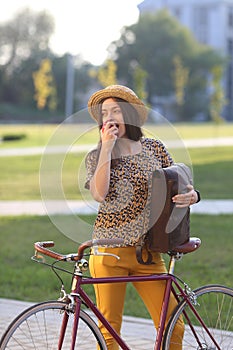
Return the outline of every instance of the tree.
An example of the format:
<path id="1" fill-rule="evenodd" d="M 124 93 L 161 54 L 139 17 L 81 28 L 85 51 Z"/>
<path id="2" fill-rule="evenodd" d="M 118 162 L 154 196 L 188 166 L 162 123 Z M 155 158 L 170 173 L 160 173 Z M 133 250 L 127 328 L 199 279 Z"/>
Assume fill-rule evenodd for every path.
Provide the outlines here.
<path id="1" fill-rule="evenodd" d="M 54 20 L 49 14 L 44 11 L 39 12 L 35 12 L 26 8 L 18 13 L 16 15 L 13 19 L 8 21 L 0 26 L 0 61 L 3 63 L 1 68 L 9 74 L 25 60 L 32 56 L 34 56 L 36 52 L 47 51 L 49 50 L 49 41 L 54 29 Z"/>
<path id="2" fill-rule="evenodd" d="M 175 96 L 176 90 L 174 84 L 174 60 L 178 56 L 182 67 L 184 76 L 183 87 L 183 105 L 179 107 L 181 119 L 190 119 L 197 113 L 201 111 L 208 113 L 208 97 L 206 90 L 210 73 L 213 66 L 218 65 L 223 66 L 223 58 L 216 51 L 197 42 L 189 30 L 184 27 L 172 16 L 166 10 L 162 10 L 154 14 L 147 14 L 141 15 L 138 22 L 130 26 L 123 29 L 120 39 L 110 45 L 110 53 L 112 57 L 116 57 L 116 62 L 118 69 L 118 79 L 124 79 L 128 85 L 133 86 L 133 77 L 132 70 L 130 69 L 132 62 L 138 62 L 141 68 L 147 72 L 147 84 L 148 100 L 149 104 L 153 104 L 153 97 Z M 189 71 L 189 80 L 185 75 Z"/>
<path id="3" fill-rule="evenodd" d="M 189 71 L 187 68 L 183 67 L 181 59 L 179 56 L 175 56 L 173 60 L 174 64 L 174 72 L 173 76 L 174 80 L 175 92 L 177 104 L 178 106 L 182 106 L 184 103 L 185 88 L 186 88 L 188 80 L 189 72 Z"/>
<path id="4" fill-rule="evenodd" d="M 32 74 L 37 68 L 42 59 L 49 58 L 51 59 L 53 56 L 49 48 L 49 40 L 54 28 L 54 22 L 52 17 L 44 11 L 40 12 L 35 12 L 28 9 L 24 9 L 18 13 L 10 20 L 0 25 L 0 98 L 5 103 L 26 106 L 30 108 L 35 106 L 33 98 L 34 89 L 33 86 Z"/>
<path id="5" fill-rule="evenodd" d="M 210 98 L 210 115 L 212 120 L 217 123 L 221 123 L 223 120 L 222 116 L 221 118 L 221 113 L 223 108 L 227 101 L 226 102 L 222 85 L 222 76 L 223 72 L 221 66 L 214 66 L 211 71 L 212 75 L 212 80 L 211 84 L 212 86 L 212 90 Z"/>
<path id="6" fill-rule="evenodd" d="M 106 87 L 110 85 L 118 84 L 117 83 L 116 75 L 117 67 L 117 66 L 113 60 L 108 59 L 105 63 L 105 65 L 101 66 L 98 70 L 92 69 L 90 71 L 90 76 L 97 79 L 101 86 Z"/>
<path id="7" fill-rule="evenodd" d="M 134 90 L 140 99 L 146 101 L 147 99 L 146 82 L 148 74 L 147 73 L 136 61 L 132 66 L 133 74 L 132 72 L 133 82 L 133 86 Z"/>
<path id="8" fill-rule="evenodd" d="M 35 89 L 35 93 L 34 97 L 37 102 L 37 105 L 38 109 L 44 109 L 48 105 L 48 109 L 52 111 L 56 109 L 57 105 L 57 93 L 52 71 L 52 65 L 51 60 L 47 59 L 43 59 L 40 65 L 39 71 L 33 72 L 33 80 Z"/>

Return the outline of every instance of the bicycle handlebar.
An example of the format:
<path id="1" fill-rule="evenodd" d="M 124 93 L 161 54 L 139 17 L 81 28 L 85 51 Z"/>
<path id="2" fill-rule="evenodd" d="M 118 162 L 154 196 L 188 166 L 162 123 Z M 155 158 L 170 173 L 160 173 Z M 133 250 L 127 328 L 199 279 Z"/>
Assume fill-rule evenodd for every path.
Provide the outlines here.
<path id="1" fill-rule="evenodd" d="M 103 246 L 118 245 L 123 243 L 125 241 L 122 239 L 95 239 L 93 240 L 85 241 L 79 246 L 77 254 L 70 254 L 64 255 L 62 254 L 49 249 L 48 248 L 52 247 L 55 245 L 53 241 L 49 241 L 39 242 L 34 243 L 34 247 L 36 251 L 48 256 L 57 260 L 70 260 L 77 261 L 81 259 L 82 259 L 85 249 L 90 248 L 93 246 Z"/>
<path id="2" fill-rule="evenodd" d="M 82 243 L 78 248 L 78 252 L 73 254 L 66 254 L 66 255 L 47 249 L 54 246 L 54 241 L 35 242 L 34 245 L 36 251 L 48 256 L 57 260 L 72 261 L 77 261 L 82 259 L 85 250 L 92 247 L 97 246 L 115 246 L 124 243 L 124 239 L 119 239 L 99 239 L 89 240 Z M 200 239 L 195 237 L 191 237 L 188 242 L 173 249 L 172 254 L 177 252 L 186 254 L 192 252 L 196 250 L 200 247 L 201 243 Z"/>

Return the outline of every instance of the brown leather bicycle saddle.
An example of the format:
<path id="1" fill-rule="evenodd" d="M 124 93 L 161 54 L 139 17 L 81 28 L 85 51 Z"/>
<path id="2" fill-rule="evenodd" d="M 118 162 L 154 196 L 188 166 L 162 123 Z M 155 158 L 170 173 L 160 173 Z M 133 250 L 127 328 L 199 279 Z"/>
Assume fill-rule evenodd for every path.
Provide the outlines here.
<path id="1" fill-rule="evenodd" d="M 173 250 L 172 248 L 172 253 L 190 253 L 196 250 L 200 247 L 201 243 L 201 240 L 199 238 L 195 237 L 190 237 L 189 241 L 176 247 Z"/>

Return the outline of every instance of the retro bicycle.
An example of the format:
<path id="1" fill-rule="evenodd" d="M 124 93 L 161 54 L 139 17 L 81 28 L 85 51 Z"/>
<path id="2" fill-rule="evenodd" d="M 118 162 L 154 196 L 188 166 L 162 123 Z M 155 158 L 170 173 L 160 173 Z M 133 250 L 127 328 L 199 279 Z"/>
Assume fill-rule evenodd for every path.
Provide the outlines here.
<path id="1" fill-rule="evenodd" d="M 161 311 L 160 322 L 153 350 L 166 350 L 171 349 L 172 345 L 188 350 L 233 350 L 233 289 L 219 285 L 207 285 L 193 290 L 178 277 L 174 275 L 175 263 L 184 255 L 198 249 L 201 243 L 199 238 L 190 238 L 189 242 L 177 247 L 174 251 L 169 252 L 170 258 L 168 273 L 162 274 L 139 276 L 91 278 L 84 274 L 88 269 L 88 261 L 87 256 L 91 254 L 103 254 L 98 251 L 98 246 L 109 245 L 120 242 L 117 240 L 93 240 L 87 241 L 80 245 L 77 253 L 64 255 L 49 249 L 55 245 L 52 241 L 35 243 L 35 254 L 32 259 L 41 263 L 51 266 L 57 275 L 59 270 L 72 274 L 72 285 L 71 290 L 68 294 L 62 284 L 60 298 L 55 301 L 47 301 L 31 306 L 14 319 L 5 332 L 0 342 L 0 349 L 35 350 L 69 350 L 93 350 L 97 348 L 103 350 L 107 349 L 104 338 L 97 325 L 96 321 L 102 322 L 122 349 L 131 350 L 124 339 L 119 335 L 115 331 L 101 313 L 82 286 L 98 283 L 137 282 L 155 281 L 160 280 L 166 281 L 163 306 Z M 183 339 L 177 340 L 179 344 L 172 344 L 172 336 L 176 323 L 181 316 L 185 324 L 185 330 Z M 177 305 L 167 323 L 166 318 L 170 293 L 173 293 L 177 301 Z M 58 266 L 57 262 L 74 262 L 74 268 L 73 272 Z M 53 263 L 46 262 L 44 255 L 53 258 Z"/>

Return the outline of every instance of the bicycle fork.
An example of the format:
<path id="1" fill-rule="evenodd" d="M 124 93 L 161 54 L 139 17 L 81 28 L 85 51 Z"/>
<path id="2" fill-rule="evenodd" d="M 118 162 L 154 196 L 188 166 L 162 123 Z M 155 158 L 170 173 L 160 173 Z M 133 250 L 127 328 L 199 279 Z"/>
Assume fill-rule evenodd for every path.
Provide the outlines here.
<path id="1" fill-rule="evenodd" d="M 65 308 L 63 316 L 59 335 L 58 346 L 58 350 L 62 350 L 63 344 L 65 337 L 67 326 L 70 316 L 71 313 L 75 315 L 73 323 L 72 331 L 71 340 L 70 350 L 74 350 L 76 341 L 77 335 L 79 316 L 81 308 L 81 301 L 77 293 L 67 294 L 62 285 L 61 292 L 62 296 L 58 299 L 60 300 L 68 302 Z M 76 278 L 74 278 L 73 281 L 73 289 L 75 290 L 79 284 L 80 284 Z"/>
<path id="2" fill-rule="evenodd" d="M 58 350 L 61 350 L 62 348 L 65 335 L 66 330 L 69 317 L 68 313 L 66 311 L 63 316 L 60 332 L 60 334 L 58 344 Z"/>

